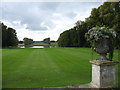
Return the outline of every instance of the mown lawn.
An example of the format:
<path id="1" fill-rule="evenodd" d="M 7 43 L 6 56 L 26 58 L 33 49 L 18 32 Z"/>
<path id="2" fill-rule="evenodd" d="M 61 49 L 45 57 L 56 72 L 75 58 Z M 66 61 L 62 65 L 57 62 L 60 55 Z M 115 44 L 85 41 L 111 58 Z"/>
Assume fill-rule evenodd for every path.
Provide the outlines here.
<path id="1" fill-rule="evenodd" d="M 58 87 L 63 86 L 80 84 L 89 83 L 91 80 L 91 65 L 89 62 L 89 61 L 98 57 L 98 55 L 94 53 L 92 54 L 91 49 L 87 48 L 49 48 L 39 49 L 35 49 L 29 48 L 31 49 L 3 49 L 2 52 L 2 87 L 5 88 L 35 88 L 54 87 Z M 117 60 L 118 60 L 118 54 L 116 50 L 114 59 Z"/>

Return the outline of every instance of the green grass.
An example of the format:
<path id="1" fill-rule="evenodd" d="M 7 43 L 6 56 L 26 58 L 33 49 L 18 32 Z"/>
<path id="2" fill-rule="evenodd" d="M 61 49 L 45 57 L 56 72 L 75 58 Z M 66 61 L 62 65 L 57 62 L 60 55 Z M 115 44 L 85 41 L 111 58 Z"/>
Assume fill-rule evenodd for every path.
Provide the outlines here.
<path id="1" fill-rule="evenodd" d="M 31 45 L 36 46 L 57 46 L 58 48 L 58 43 L 50 43 L 50 45 L 46 43 L 34 43 Z"/>
<path id="2" fill-rule="evenodd" d="M 93 56 L 91 53 L 91 49 L 87 48 L 53 48 L 35 49 L 30 48 L 32 49 L 26 48 L 28 49 L 3 49 L 2 52 L 2 75 L 2 87 L 5 88 L 36 88 L 53 87 L 57 87 L 71 85 L 82 84 L 89 83 L 91 80 L 91 65 L 89 62 L 90 60 L 95 59 L 99 56 L 93 52 Z M 114 59 L 117 60 L 117 51 L 115 51 L 115 55 Z"/>

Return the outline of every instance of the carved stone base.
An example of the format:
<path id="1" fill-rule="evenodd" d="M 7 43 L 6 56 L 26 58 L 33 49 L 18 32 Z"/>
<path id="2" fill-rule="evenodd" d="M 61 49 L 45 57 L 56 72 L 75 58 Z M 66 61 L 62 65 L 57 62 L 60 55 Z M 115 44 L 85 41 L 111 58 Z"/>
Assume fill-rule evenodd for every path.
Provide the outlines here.
<path id="1" fill-rule="evenodd" d="M 93 60 L 89 62 L 92 63 L 92 78 L 91 87 L 98 88 L 115 88 L 116 87 L 115 83 L 116 77 L 116 69 L 115 65 L 119 63 L 118 61 L 113 61 L 99 60 Z"/>

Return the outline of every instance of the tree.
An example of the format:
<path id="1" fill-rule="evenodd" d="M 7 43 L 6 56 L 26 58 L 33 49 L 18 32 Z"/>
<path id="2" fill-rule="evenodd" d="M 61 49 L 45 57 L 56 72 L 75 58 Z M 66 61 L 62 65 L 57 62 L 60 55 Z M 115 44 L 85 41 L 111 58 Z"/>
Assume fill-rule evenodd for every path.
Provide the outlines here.
<path id="1" fill-rule="evenodd" d="M 18 40 L 16 30 L 12 28 L 8 27 L 2 23 L 0 23 L 0 26 L 3 28 L 0 28 L 0 29 L 2 32 L 2 47 L 8 47 L 13 46 L 11 47 L 16 46 L 18 45 Z"/>
<path id="2" fill-rule="evenodd" d="M 29 47 L 33 42 L 33 39 L 27 38 L 26 37 L 22 40 L 24 40 L 24 43 L 25 47 Z"/>
<path id="3" fill-rule="evenodd" d="M 78 47 L 78 39 L 76 27 L 72 27 L 74 28 L 69 29 L 69 45 L 67 46 L 72 47 Z"/>
<path id="4" fill-rule="evenodd" d="M 93 27 L 98 26 L 104 26 L 114 29 L 117 33 L 116 43 L 116 47 L 120 48 L 120 1 L 118 2 L 104 2 L 103 5 L 102 5 L 97 8 L 93 8 L 91 12 L 91 14 L 87 19 L 86 17 L 85 21 L 81 21 L 79 20 L 76 22 L 74 27 L 68 30 L 63 32 L 64 33 L 61 33 L 58 39 L 58 45 L 61 46 L 66 47 L 70 46 L 69 47 L 73 46 L 84 47 L 90 47 L 90 46 L 89 42 L 86 41 L 85 34 L 90 29 Z M 78 41 L 76 44 L 76 40 Z M 73 45 L 74 44 L 76 45 Z"/>
<path id="5" fill-rule="evenodd" d="M 57 41 L 51 40 L 50 43 L 55 43 Z"/>
<path id="6" fill-rule="evenodd" d="M 2 32 L 2 47 L 7 47 L 7 26 L 2 23 L 0 23 L 1 27 L 0 29 Z"/>
<path id="7" fill-rule="evenodd" d="M 18 44 L 18 40 L 16 35 L 16 31 L 12 28 L 8 28 L 7 31 L 7 42 L 8 46 L 17 46 Z"/>
<path id="8" fill-rule="evenodd" d="M 23 44 L 24 42 L 23 41 L 19 41 L 19 44 Z"/>
<path id="9" fill-rule="evenodd" d="M 50 46 L 50 38 L 46 38 L 42 41 L 45 43 L 49 44 Z"/>
<path id="10" fill-rule="evenodd" d="M 81 47 L 85 47 L 86 46 L 86 42 L 87 42 L 85 38 L 85 34 L 88 30 L 87 25 L 87 23 L 82 21 L 78 21 L 74 24 L 77 26 L 75 26 L 77 31 L 78 41 L 78 46 Z"/>
<path id="11" fill-rule="evenodd" d="M 60 37 L 58 39 L 58 45 L 61 47 L 69 47 L 70 43 L 70 37 L 69 30 L 66 31 L 60 34 Z"/>

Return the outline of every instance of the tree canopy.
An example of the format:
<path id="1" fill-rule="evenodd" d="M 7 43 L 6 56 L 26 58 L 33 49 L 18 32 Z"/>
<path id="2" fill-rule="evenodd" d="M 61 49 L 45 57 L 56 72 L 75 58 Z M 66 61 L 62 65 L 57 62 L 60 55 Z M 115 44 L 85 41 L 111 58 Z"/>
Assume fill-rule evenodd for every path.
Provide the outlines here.
<path id="1" fill-rule="evenodd" d="M 26 37 L 22 40 L 24 40 L 24 44 L 26 48 L 27 47 L 29 46 L 33 43 L 33 39 L 31 39 Z"/>
<path id="2" fill-rule="evenodd" d="M 19 45 L 18 44 L 18 40 L 16 30 L 10 27 L 8 27 L 2 23 L 0 23 L 1 28 L 0 29 L 2 32 L 2 47 L 10 47 L 11 45 L 11 47 Z"/>
<path id="3" fill-rule="evenodd" d="M 117 32 L 116 45 L 116 47 L 120 46 L 120 1 L 118 2 L 104 2 L 103 5 L 102 5 L 97 8 L 93 8 L 91 12 L 91 14 L 87 19 L 86 17 L 85 21 L 79 21 L 79 20 L 76 22 L 74 27 L 68 30 L 67 30 L 60 34 L 60 37 L 58 39 L 58 45 L 62 47 L 74 47 L 72 46 L 79 47 L 90 47 L 89 42 L 86 41 L 85 34 L 90 29 L 93 27 L 98 26 L 106 26 L 113 29 Z"/>
<path id="4" fill-rule="evenodd" d="M 42 41 L 45 43 L 50 44 L 50 38 L 46 38 Z"/>

